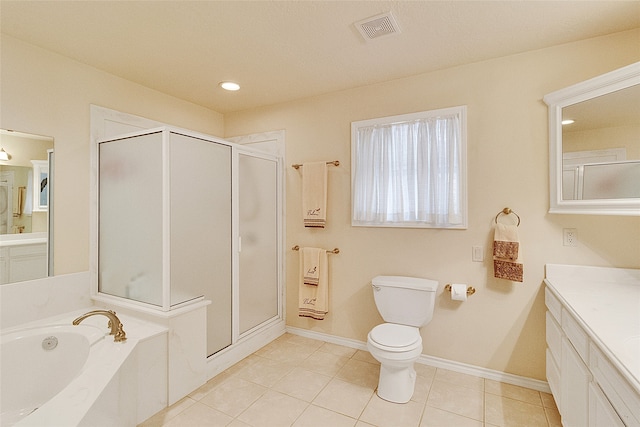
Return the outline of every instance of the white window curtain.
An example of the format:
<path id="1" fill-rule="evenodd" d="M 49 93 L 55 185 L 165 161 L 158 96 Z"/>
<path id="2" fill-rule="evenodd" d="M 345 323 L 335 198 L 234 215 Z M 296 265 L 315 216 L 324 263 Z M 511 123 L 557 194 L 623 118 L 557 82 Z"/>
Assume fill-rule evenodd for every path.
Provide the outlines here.
<path id="1" fill-rule="evenodd" d="M 463 180 L 465 163 L 462 136 L 461 112 L 454 112 L 446 115 L 438 115 L 397 122 L 355 127 L 353 135 L 355 139 L 353 170 L 353 225 L 365 225 L 452 228 L 466 228 L 466 184 Z"/>

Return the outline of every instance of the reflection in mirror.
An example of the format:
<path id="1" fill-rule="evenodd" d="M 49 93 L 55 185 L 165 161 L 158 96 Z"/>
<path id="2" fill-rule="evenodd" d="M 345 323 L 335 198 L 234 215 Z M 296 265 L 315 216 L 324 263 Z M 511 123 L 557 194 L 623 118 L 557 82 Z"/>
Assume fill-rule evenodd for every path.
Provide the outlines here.
<path id="1" fill-rule="evenodd" d="M 549 105 L 550 186 L 550 213 L 571 213 L 617 215 L 640 215 L 640 63 L 636 63 L 546 95 L 543 100 Z"/>
<path id="2" fill-rule="evenodd" d="M 562 111 L 562 135 L 563 171 L 562 200 L 570 200 L 640 198 L 640 84 L 564 107 Z"/>
<path id="3" fill-rule="evenodd" d="M 48 173 L 53 150 L 53 138 L 0 129 L 0 194 L 0 284 L 4 284 L 45 277 L 48 275 L 49 208 L 52 185 L 52 180 Z"/>

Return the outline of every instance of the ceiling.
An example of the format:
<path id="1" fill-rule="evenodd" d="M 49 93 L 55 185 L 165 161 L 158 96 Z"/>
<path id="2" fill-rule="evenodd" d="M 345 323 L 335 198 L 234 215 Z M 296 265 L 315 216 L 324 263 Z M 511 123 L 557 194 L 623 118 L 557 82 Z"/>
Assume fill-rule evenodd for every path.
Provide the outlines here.
<path id="1" fill-rule="evenodd" d="M 395 79 L 640 27 L 640 1 L 265 1 L 14 1 L 0 0 L 0 28 L 3 33 L 74 59 L 107 72 L 222 113 L 243 110 Z M 353 23 L 391 11 L 400 29 L 399 33 L 365 41 Z M 234 80 L 243 87 L 237 92 L 225 92 L 216 85 L 222 80 Z"/>

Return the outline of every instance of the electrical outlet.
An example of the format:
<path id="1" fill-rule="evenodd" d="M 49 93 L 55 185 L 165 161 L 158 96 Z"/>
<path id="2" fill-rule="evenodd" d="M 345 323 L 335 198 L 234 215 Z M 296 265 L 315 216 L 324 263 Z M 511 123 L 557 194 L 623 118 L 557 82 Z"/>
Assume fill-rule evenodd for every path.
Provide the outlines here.
<path id="1" fill-rule="evenodd" d="M 566 228 L 564 229 L 563 230 L 563 245 L 566 246 L 577 246 L 577 229 L 571 228 Z"/>
<path id="2" fill-rule="evenodd" d="M 482 262 L 484 259 L 483 248 L 480 246 L 473 246 L 472 249 L 472 261 L 475 262 Z"/>

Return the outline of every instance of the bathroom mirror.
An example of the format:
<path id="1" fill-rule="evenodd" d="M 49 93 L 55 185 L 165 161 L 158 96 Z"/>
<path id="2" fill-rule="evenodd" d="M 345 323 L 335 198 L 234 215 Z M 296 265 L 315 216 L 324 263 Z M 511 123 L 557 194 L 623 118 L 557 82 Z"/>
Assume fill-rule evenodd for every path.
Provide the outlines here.
<path id="1" fill-rule="evenodd" d="M 0 284 L 11 283 L 45 277 L 53 273 L 50 267 L 50 225 L 51 217 L 49 213 L 53 200 L 52 195 L 53 137 L 43 136 L 0 129 L 0 153 L 5 152 L 0 159 Z"/>
<path id="2" fill-rule="evenodd" d="M 549 107 L 550 181 L 550 213 L 617 215 L 640 215 L 640 62 L 630 65 L 546 95 L 543 100 Z"/>

